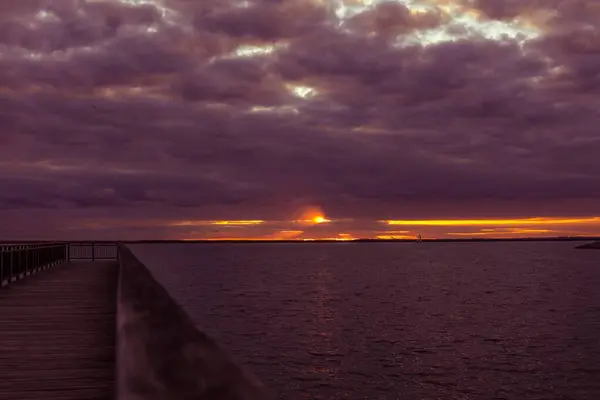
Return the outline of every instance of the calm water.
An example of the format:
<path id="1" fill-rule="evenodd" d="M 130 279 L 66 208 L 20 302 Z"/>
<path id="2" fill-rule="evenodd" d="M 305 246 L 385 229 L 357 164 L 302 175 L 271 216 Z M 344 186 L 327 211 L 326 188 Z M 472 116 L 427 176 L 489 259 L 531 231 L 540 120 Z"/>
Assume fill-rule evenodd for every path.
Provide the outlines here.
<path id="1" fill-rule="evenodd" d="M 431 243 L 413 244 L 377 243 L 303 244 L 202 244 L 136 245 L 131 248 L 197 322 L 199 327 L 217 339 L 238 361 L 248 366 L 283 399 L 444 399 L 509 399 L 513 400 L 554 399 L 600 400 L 600 251 L 573 250 L 574 243 L 524 243 Z"/>

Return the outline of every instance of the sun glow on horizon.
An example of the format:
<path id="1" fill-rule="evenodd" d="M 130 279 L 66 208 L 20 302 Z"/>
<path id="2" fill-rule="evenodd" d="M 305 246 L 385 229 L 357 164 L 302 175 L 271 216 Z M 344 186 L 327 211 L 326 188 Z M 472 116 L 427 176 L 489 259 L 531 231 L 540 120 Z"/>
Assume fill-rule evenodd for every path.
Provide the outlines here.
<path id="1" fill-rule="evenodd" d="M 301 223 L 314 224 L 323 224 L 332 222 L 331 220 L 322 215 L 318 215 L 311 218 L 296 220 L 295 222 Z"/>
<path id="2" fill-rule="evenodd" d="M 297 215 L 299 216 L 294 222 L 298 223 L 309 224 L 323 224 L 333 222 L 329 219 L 328 219 L 323 211 L 320 207 L 313 206 L 307 207 L 302 209 Z"/>

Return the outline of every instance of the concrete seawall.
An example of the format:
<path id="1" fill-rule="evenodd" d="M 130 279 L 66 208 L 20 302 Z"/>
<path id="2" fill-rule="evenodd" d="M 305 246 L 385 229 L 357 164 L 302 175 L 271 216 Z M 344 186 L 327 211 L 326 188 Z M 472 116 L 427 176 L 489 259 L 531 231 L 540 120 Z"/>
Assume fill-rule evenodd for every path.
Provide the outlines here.
<path id="1" fill-rule="evenodd" d="M 163 286 L 158 283 L 149 271 L 126 246 L 121 245 L 119 283 L 117 297 L 117 400 L 165 400 L 169 399 L 188 400 L 245 400 L 272 399 L 271 395 L 257 378 L 234 363 L 218 346 L 213 340 L 199 330 L 188 316 L 171 297 Z"/>

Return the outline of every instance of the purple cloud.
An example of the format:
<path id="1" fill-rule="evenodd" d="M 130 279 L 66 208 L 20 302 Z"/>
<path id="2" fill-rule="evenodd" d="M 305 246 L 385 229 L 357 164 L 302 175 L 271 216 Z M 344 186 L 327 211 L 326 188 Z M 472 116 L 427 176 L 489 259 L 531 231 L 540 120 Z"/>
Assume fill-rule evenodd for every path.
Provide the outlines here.
<path id="1" fill-rule="evenodd" d="M 131 215 L 132 210 L 164 221 L 189 218 L 287 219 L 298 207 L 317 204 L 334 216 L 363 220 L 355 229 L 375 229 L 366 222 L 388 217 L 409 218 L 412 212 L 439 217 L 472 213 L 472 204 L 485 204 L 478 214 L 522 215 L 542 210 L 571 213 L 559 204 L 576 204 L 577 213 L 598 214 L 594 205 L 600 198 L 600 85 L 599 8 L 587 1 L 556 2 L 500 1 L 454 2 L 452 10 L 432 4 L 429 9 L 416 9 L 396 1 L 378 2 L 373 8 L 359 8 L 359 1 L 346 1 L 346 9 L 315 1 L 195 2 L 175 0 L 134 5 L 116 1 L 94 2 L 76 1 L 22 2 L 0 8 L 0 156 L 1 208 L 16 215 L 27 210 L 42 213 L 49 221 L 94 214 L 105 218 Z M 477 19 L 456 18 L 469 10 Z M 145 226 L 146 234 L 163 228 Z"/>

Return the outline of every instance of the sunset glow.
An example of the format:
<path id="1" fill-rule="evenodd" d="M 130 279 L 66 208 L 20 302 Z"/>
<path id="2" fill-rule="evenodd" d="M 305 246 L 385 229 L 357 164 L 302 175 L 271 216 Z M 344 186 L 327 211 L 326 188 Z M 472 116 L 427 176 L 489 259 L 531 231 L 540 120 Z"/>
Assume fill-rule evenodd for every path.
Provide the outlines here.
<path id="1" fill-rule="evenodd" d="M 404 235 L 378 235 L 377 234 L 376 239 L 385 240 L 398 240 L 415 239 L 415 237 L 414 236 Z"/>
<path id="2" fill-rule="evenodd" d="M 545 229 L 508 229 L 506 230 L 483 230 L 476 232 L 453 232 L 447 233 L 447 235 L 454 236 L 474 237 L 479 236 L 502 236 L 506 235 L 517 236 L 523 236 L 543 234 L 549 234 L 556 231 Z"/>
<path id="3" fill-rule="evenodd" d="M 313 217 L 305 219 L 296 220 L 295 222 L 303 224 L 323 224 L 331 222 L 332 221 L 328 219 L 321 215 L 318 215 Z"/>
<path id="4" fill-rule="evenodd" d="M 503 226 L 526 225 L 552 225 L 575 224 L 596 224 L 600 223 L 600 217 L 570 218 L 561 218 L 537 217 L 535 218 L 513 219 L 491 219 L 469 220 L 395 220 L 381 221 L 389 225 L 422 226 Z"/>
<path id="5" fill-rule="evenodd" d="M 305 207 L 301 209 L 298 213 L 299 218 L 295 220 L 296 223 L 305 224 L 326 224 L 332 221 L 326 217 L 321 207 L 315 206 L 311 206 L 309 207 Z"/>
<path id="6" fill-rule="evenodd" d="M 262 220 L 241 220 L 237 221 L 215 221 L 211 223 L 214 225 L 256 225 L 264 223 L 264 221 Z"/>
<path id="7" fill-rule="evenodd" d="M 235 220 L 227 221 L 223 220 L 209 221 L 203 221 L 176 221 L 169 224 L 172 226 L 204 226 L 208 225 L 227 226 L 233 226 L 240 225 L 238 226 L 253 225 L 260 225 L 266 222 L 262 220 Z"/>
<path id="8" fill-rule="evenodd" d="M 369 221 L 344 218 L 333 221 L 327 218 L 319 207 L 309 207 L 301 211 L 301 219 L 291 220 L 228 220 L 200 221 L 178 221 L 168 224 L 173 227 L 190 228 L 214 227 L 203 236 L 193 233 L 191 237 L 214 240 L 304 240 L 315 241 L 319 240 L 342 241 L 361 239 L 400 240 L 416 240 L 419 235 L 429 239 L 458 238 L 511 238 L 577 236 L 592 236 L 600 227 L 600 217 L 539 217 L 508 219 L 398 220 L 380 221 Z M 366 224 L 373 224 L 373 228 L 382 222 L 389 226 L 413 226 L 413 230 L 366 230 L 360 227 Z M 451 227 L 460 228 L 481 227 L 476 230 L 446 230 Z M 339 232 L 339 226 L 344 226 L 345 232 Z M 232 236 L 232 228 L 235 228 L 236 236 Z M 295 230 L 294 226 L 303 227 Z M 219 227 L 224 229 L 216 231 Z"/>

